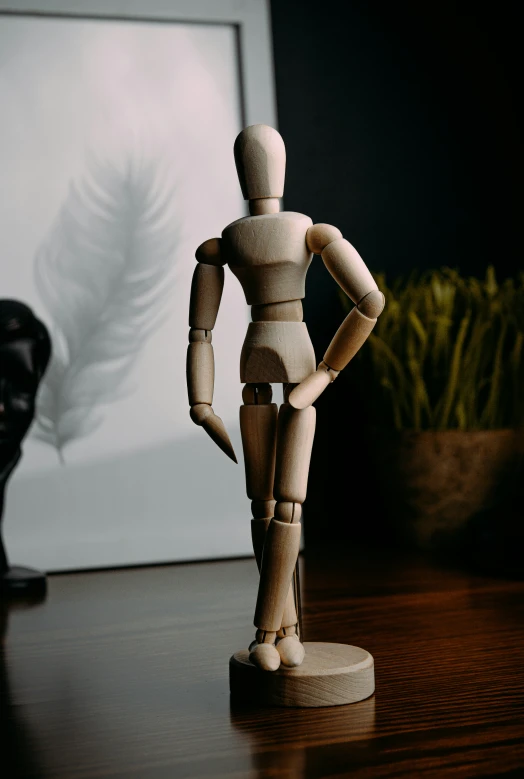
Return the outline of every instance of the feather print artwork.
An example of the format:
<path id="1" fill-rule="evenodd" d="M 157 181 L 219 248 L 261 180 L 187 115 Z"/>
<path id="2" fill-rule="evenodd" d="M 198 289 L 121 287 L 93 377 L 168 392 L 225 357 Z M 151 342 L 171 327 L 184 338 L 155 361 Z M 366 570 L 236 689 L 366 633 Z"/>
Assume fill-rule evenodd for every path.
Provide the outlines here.
<path id="1" fill-rule="evenodd" d="M 172 287 L 174 261 L 178 236 L 172 213 L 172 189 L 162 181 L 153 162 L 129 158 L 122 168 L 90 155 L 86 174 L 79 182 L 73 182 L 55 223 L 35 258 L 35 278 L 38 291 L 51 318 L 53 357 L 38 396 L 36 421 L 32 435 L 56 448 L 62 461 L 64 447 L 72 441 L 92 433 L 103 421 L 105 404 L 112 403 L 129 392 L 127 378 L 143 346 L 162 321 Z"/>

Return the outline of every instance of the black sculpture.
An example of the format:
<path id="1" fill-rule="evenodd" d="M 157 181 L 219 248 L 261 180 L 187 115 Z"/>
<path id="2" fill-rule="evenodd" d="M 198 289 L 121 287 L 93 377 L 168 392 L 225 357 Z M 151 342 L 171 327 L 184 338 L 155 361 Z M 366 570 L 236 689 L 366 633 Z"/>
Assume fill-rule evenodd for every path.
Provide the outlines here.
<path id="1" fill-rule="evenodd" d="M 8 480 L 22 456 L 21 444 L 32 422 L 35 411 L 35 400 L 37 389 L 48 364 L 51 354 L 51 341 L 45 325 L 35 316 L 30 308 L 18 300 L 0 300 L 0 584 L 3 594 L 38 594 L 46 591 L 46 578 L 44 573 L 23 567 L 9 565 L 1 533 L 5 491 Z"/>

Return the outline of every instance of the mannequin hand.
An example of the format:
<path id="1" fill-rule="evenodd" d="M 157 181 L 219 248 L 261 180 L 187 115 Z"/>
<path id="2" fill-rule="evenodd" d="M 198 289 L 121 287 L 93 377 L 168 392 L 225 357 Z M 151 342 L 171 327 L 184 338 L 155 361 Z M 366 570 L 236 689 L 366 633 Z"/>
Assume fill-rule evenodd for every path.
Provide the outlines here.
<path id="1" fill-rule="evenodd" d="M 299 410 L 310 406 L 322 393 L 329 384 L 337 377 L 339 372 L 333 370 L 322 361 L 316 371 L 312 373 L 293 389 L 289 396 L 288 401 L 292 407 Z"/>
<path id="2" fill-rule="evenodd" d="M 198 404 L 191 407 L 190 412 L 191 419 L 198 425 L 203 427 L 206 432 L 219 447 L 223 451 L 236 463 L 238 462 L 230 440 L 224 425 L 220 417 L 215 414 L 211 406 L 206 404 Z"/>

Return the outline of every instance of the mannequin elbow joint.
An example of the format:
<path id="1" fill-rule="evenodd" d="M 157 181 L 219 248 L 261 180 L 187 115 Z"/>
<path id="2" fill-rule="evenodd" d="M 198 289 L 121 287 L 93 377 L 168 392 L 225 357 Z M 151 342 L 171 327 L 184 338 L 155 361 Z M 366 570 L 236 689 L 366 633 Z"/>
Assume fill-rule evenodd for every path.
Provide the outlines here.
<path id="1" fill-rule="evenodd" d="M 363 315 L 371 319 L 375 319 L 380 315 L 384 308 L 385 304 L 385 297 L 381 291 L 377 289 L 366 294 L 359 302 L 357 307 Z"/>

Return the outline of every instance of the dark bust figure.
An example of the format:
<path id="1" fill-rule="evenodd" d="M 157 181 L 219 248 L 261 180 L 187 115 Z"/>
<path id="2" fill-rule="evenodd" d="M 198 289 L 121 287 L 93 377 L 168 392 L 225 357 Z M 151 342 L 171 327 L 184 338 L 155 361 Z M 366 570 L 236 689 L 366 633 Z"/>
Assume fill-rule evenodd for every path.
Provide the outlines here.
<path id="1" fill-rule="evenodd" d="M 1 534 L 6 485 L 22 454 L 21 444 L 34 418 L 36 393 L 49 361 L 51 353 L 51 341 L 45 325 L 36 317 L 28 306 L 16 300 L 2 299 L 0 303 L 0 582 L 3 593 L 24 594 L 42 592 L 46 585 L 45 574 L 31 569 L 9 565 Z"/>

